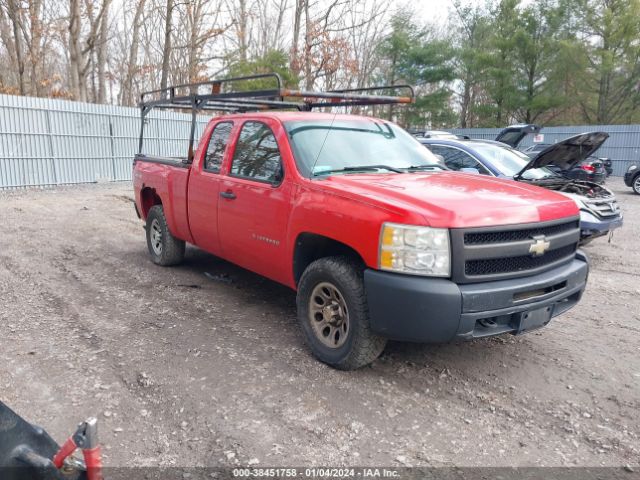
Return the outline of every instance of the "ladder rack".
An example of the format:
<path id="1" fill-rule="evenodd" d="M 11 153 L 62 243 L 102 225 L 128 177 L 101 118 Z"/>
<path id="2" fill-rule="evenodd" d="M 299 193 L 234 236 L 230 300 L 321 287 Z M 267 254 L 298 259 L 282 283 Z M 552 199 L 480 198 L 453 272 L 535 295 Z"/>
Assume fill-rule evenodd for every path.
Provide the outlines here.
<path id="1" fill-rule="evenodd" d="M 142 149 L 145 118 L 149 112 L 155 108 L 160 109 L 191 110 L 192 116 L 188 162 L 193 159 L 193 146 L 196 123 L 196 116 L 199 111 L 213 111 L 227 113 L 237 113 L 274 110 L 287 110 L 310 111 L 314 109 L 344 106 L 356 106 L 406 104 L 414 103 L 414 89 L 409 85 L 391 85 L 320 92 L 290 89 L 284 88 L 282 79 L 278 73 L 261 74 L 178 85 L 142 93 L 140 97 L 141 125 L 139 144 L 140 154 Z M 246 88 L 259 80 L 261 88 Z M 262 88 L 265 83 L 270 84 L 268 88 Z"/>

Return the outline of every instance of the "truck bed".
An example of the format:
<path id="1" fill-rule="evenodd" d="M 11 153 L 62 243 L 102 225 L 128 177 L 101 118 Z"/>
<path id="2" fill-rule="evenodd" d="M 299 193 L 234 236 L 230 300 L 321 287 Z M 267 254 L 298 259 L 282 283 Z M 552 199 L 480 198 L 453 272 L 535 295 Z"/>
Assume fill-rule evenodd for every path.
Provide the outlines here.
<path id="1" fill-rule="evenodd" d="M 149 210 L 153 205 L 155 197 L 159 197 L 162 201 L 168 225 L 173 234 L 177 237 L 189 242 L 193 242 L 188 223 L 187 189 L 191 164 L 186 163 L 186 158 L 156 156 L 137 154 L 134 159 L 133 178 L 134 188 L 137 198 L 137 205 L 142 206 L 139 213 L 145 220 Z"/>

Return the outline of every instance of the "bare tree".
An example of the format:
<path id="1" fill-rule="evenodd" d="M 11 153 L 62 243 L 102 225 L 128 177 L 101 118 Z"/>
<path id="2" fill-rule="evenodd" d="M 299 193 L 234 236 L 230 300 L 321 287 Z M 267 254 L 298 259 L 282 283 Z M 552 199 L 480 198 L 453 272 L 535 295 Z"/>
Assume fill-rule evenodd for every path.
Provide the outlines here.
<path id="1" fill-rule="evenodd" d="M 28 34 L 25 28 L 25 36 L 27 36 L 27 46 L 29 54 L 31 93 L 41 97 L 43 93 L 41 69 L 42 55 L 42 43 L 44 28 L 41 17 L 42 13 L 42 0 L 31 0 L 28 7 L 29 11 L 29 24 L 30 28 Z"/>
<path id="2" fill-rule="evenodd" d="M 135 11 L 131 27 L 131 38 L 129 47 L 126 71 L 121 87 L 121 102 L 127 105 L 133 105 L 133 80 L 138 68 L 138 54 L 140 46 L 140 29 L 146 3 L 146 0 L 138 0 L 135 5 Z"/>
<path id="3" fill-rule="evenodd" d="M 350 13 L 350 26 L 348 32 L 354 59 L 357 65 L 357 73 L 348 86 L 359 87 L 370 86 L 373 74 L 379 62 L 378 47 L 386 32 L 388 21 L 388 2 L 384 0 L 364 0 L 352 2 Z"/>
<path id="4" fill-rule="evenodd" d="M 25 67 L 24 62 L 23 41 L 21 19 L 21 9 L 17 0 L 8 0 L 8 14 L 12 24 L 14 44 L 20 94 L 25 96 L 26 92 L 24 74 Z"/>
<path id="5" fill-rule="evenodd" d="M 169 71 L 169 62 L 172 49 L 171 45 L 172 33 L 172 21 L 174 6 L 174 0 L 167 0 L 166 5 L 166 14 L 165 23 L 163 52 L 160 88 L 163 89 L 167 87 L 167 83 Z"/>
<path id="6" fill-rule="evenodd" d="M 98 103 L 106 103 L 106 70 L 108 61 L 107 52 L 108 36 L 109 38 L 108 26 L 109 12 L 111 0 L 104 0 L 102 16 L 98 32 L 96 60 L 98 76 L 98 94 L 96 99 Z"/>
<path id="7" fill-rule="evenodd" d="M 0 3 L 0 37 L 7 52 L 9 63 L 9 67 L 6 72 L 7 73 L 0 71 L 0 86 L 3 92 L 11 91 L 13 81 L 12 72 L 17 72 L 17 61 L 15 44 L 14 39 L 6 13 L 6 5 Z"/>

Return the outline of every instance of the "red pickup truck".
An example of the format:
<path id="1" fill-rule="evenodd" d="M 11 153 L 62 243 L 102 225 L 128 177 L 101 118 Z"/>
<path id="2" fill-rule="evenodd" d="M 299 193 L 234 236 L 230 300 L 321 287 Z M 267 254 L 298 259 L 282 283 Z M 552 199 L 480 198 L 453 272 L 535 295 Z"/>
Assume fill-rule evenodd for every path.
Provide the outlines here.
<path id="1" fill-rule="evenodd" d="M 519 334 L 542 326 L 580 301 L 588 274 L 588 259 L 577 247 L 580 238 L 579 211 L 574 201 L 552 191 L 511 181 L 440 169 L 437 158 L 405 131 L 389 121 L 364 116 L 309 112 L 309 92 L 298 92 L 305 101 L 303 111 L 275 111 L 243 112 L 211 118 L 195 151 L 184 160 L 137 154 L 134 163 L 133 179 L 137 212 L 146 222 L 147 242 L 152 261 L 160 265 L 175 265 L 183 259 L 186 242 L 296 290 L 298 318 L 312 352 L 320 360 L 340 369 L 355 369 L 376 360 L 388 339 L 417 342 L 443 342 L 472 339 L 506 333 Z M 152 106 L 183 103 L 172 93 L 170 98 L 157 100 Z M 349 104 L 363 105 L 362 95 L 344 94 L 346 98 L 358 98 Z M 267 97 L 276 105 L 290 91 Z M 218 101 L 218 92 L 208 101 Z"/>

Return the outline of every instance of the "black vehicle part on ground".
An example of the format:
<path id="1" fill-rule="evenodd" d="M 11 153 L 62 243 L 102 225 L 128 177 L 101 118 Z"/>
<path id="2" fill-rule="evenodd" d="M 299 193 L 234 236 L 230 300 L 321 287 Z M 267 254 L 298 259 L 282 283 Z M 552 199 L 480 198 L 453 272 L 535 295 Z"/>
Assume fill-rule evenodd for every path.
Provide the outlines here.
<path id="1" fill-rule="evenodd" d="M 64 475 L 55 467 L 52 460 L 55 454 L 59 451 L 60 447 L 43 429 L 29 423 L 0 401 L 0 479 L 5 480 L 86 480 L 86 472 L 74 470 Z"/>

